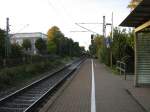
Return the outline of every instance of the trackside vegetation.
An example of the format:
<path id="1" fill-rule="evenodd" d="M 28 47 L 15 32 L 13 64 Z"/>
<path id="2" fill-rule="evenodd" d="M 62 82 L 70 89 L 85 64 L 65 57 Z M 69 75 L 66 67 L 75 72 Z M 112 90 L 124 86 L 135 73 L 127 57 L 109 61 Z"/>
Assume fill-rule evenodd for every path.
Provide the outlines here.
<path id="1" fill-rule="evenodd" d="M 9 68 L 5 68 L 1 70 L 0 71 L 0 91 L 8 87 L 12 87 L 17 85 L 18 84 L 24 83 L 25 81 L 29 80 L 34 77 L 38 77 L 37 76 L 57 68 L 61 66 L 65 66 L 63 65 L 70 60 L 72 59 L 68 58 L 62 58 L 64 59 L 60 58 L 62 59 L 49 60 L 35 63 L 31 64 L 24 64 L 26 65 L 17 66 Z"/>
<path id="2" fill-rule="evenodd" d="M 111 66 L 111 57 L 112 59 L 112 67 L 116 67 L 116 62 L 118 61 L 122 61 L 126 63 L 128 68 L 127 67 L 127 72 L 134 72 L 134 35 L 133 31 L 126 31 L 125 29 L 121 29 L 117 27 L 113 29 L 114 36 L 113 39 L 109 36 L 106 38 L 100 35 L 95 35 L 93 40 L 92 41 L 91 45 L 89 47 L 90 52 L 92 56 L 97 57 L 100 61 L 108 66 Z M 109 41 L 109 45 L 107 44 Z"/>

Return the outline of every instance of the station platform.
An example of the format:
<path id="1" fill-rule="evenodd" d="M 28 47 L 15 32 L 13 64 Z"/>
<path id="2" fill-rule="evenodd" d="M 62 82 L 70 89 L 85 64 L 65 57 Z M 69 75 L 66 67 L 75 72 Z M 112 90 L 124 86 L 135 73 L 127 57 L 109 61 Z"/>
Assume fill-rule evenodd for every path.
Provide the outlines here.
<path id="1" fill-rule="evenodd" d="M 113 75 L 111 71 L 103 64 L 101 64 L 96 60 L 93 61 L 93 65 L 91 59 L 87 59 L 83 64 L 82 63 L 79 69 L 72 75 L 75 77 L 73 77 L 68 85 L 64 87 L 64 88 L 59 94 L 53 103 L 49 104 L 49 100 L 41 110 L 41 112 L 144 112 L 144 111 L 141 107 L 126 91 L 124 87 L 124 83 L 120 78 L 120 77 Z M 93 73 L 95 79 L 94 82 L 94 89 L 93 88 L 92 84 L 93 78 L 92 80 L 92 75 Z M 95 100 L 93 102 L 92 94 L 91 96 L 93 89 L 94 93 Z M 94 104 L 95 110 L 90 108 L 92 108 Z M 92 68 L 92 64 L 93 66 L 93 71 Z"/>

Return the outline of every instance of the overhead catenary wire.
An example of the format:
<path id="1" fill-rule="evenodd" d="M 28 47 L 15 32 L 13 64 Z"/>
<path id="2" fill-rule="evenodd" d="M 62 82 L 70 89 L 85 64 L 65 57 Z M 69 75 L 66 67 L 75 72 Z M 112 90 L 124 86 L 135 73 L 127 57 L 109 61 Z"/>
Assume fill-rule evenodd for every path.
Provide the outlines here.
<path id="1" fill-rule="evenodd" d="M 79 27 L 84 29 L 87 31 L 69 31 L 72 32 L 91 32 L 95 34 L 99 34 L 97 32 L 93 31 L 92 30 L 82 26 L 79 24 L 87 24 L 87 23 L 81 23 L 77 24 L 79 23 L 75 23 L 73 17 L 72 18 L 72 14 L 71 16 L 69 12 L 68 14 L 68 12 L 64 6 L 63 5 L 61 0 L 59 2 L 59 6 L 62 8 L 65 13 L 65 14 L 70 22 L 71 22 L 72 25 L 74 25 L 74 23 L 76 24 L 75 25 L 79 26 Z M 58 14 L 58 11 L 50 0 L 48 0 L 49 5 L 56 11 L 57 11 Z M 103 24 L 101 23 L 88 23 L 90 24 Z M 62 10 L 61 9 L 61 11 L 62 11 Z M 61 14 L 62 16 L 62 13 Z M 72 23 L 73 23 L 73 24 L 72 24 Z"/>
<path id="2" fill-rule="evenodd" d="M 58 8 L 57 9 L 55 5 L 54 6 L 51 0 L 48 0 L 48 3 L 53 9 L 56 12 L 56 14 L 60 16 L 61 15 L 63 18 L 65 20 L 67 18 L 67 22 L 66 23 L 68 23 L 68 21 L 70 21 L 69 25 L 71 23 L 72 26 L 75 23 L 73 22 L 73 17 L 68 13 L 68 11 L 65 9 L 65 7 L 62 5 L 61 1 L 59 1 L 59 3 L 56 4 L 59 4 L 59 7 L 61 7 L 61 9 L 63 9 L 63 10 L 59 10 Z M 62 21 L 62 18 L 61 18 L 61 21 Z M 64 16 L 64 15 L 66 15 Z M 65 18 L 65 17 L 67 17 Z M 62 12 L 63 11 L 63 12 Z"/>
<path id="3" fill-rule="evenodd" d="M 100 34 L 96 32 L 84 27 L 77 23 L 75 23 L 76 25 L 86 30 L 95 34 Z"/>
<path id="4" fill-rule="evenodd" d="M 80 24 L 104 24 L 102 23 L 77 23 Z"/>
<path id="5" fill-rule="evenodd" d="M 88 31 L 69 31 L 72 32 L 90 32 Z"/>
<path id="6" fill-rule="evenodd" d="M 60 5 L 64 11 L 66 15 L 70 21 L 70 23 L 71 21 L 73 25 L 74 23 L 74 18 L 72 16 L 64 6 L 62 3 L 62 0 L 59 0 L 60 2 L 59 1 Z"/>
<path id="7" fill-rule="evenodd" d="M 59 10 L 56 6 L 51 0 L 47 0 L 49 6 L 51 7 L 54 12 L 54 13 L 59 20 L 59 22 L 63 22 L 62 19 L 66 20 L 65 19 L 64 16 L 62 12 L 62 11 Z M 61 17 L 63 18 L 60 18 Z"/>

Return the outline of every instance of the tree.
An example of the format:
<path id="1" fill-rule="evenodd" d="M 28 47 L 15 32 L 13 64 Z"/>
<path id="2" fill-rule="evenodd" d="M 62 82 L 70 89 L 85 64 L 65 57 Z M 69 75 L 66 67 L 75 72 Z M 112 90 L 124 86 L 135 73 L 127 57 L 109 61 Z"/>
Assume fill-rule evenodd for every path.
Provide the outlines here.
<path id="1" fill-rule="evenodd" d="M 89 47 L 90 53 L 94 56 L 98 57 L 99 53 L 98 52 L 102 45 L 103 41 L 103 36 L 99 35 L 95 35 L 91 44 Z"/>
<path id="2" fill-rule="evenodd" d="M 6 34 L 4 30 L 0 29 L 0 58 L 4 58 L 5 54 L 5 42 Z"/>
<path id="3" fill-rule="evenodd" d="M 120 59 L 126 56 L 125 48 L 126 50 L 127 42 L 128 35 L 125 30 L 126 29 L 120 30 L 120 29 L 116 27 L 113 31 L 114 32 L 114 36 L 112 46 L 111 50 L 112 48 L 112 53 L 115 59 L 118 60 L 122 60 Z"/>
<path id="4" fill-rule="evenodd" d="M 29 50 L 27 49 L 31 49 L 31 41 L 28 39 L 24 39 L 22 45 L 23 48 L 27 51 Z"/>
<path id="5" fill-rule="evenodd" d="M 112 54 L 110 54 L 112 51 L 113 65 L 115 65 L 117 60 L 120 60 L 125 62 L 130 69 L 131 67 L 133 72 L 134 56 L 134 33 L 132 32 L 128 32 L 124 29 L 122 30 L 116 27 L 116 28 L 113 29 L 114 37 L 112 42 L 110 37 L 107 37 L 111 42 L 110 48 L 107 48 L 106 43 L 105 45 L 106 38 L 102 37 L 104 36 L 98 36 L 100 35 L 93 36 L 96 38 L 94 38 L 92 43 L 89 47 L 89 49 L 92 55 L 97 56 L 99 57 L 100 61 L 106 64 L 106 65 L 110 65 L 110 55 Z"/>
<path id="6" fill-rule="evenodd" d="M 101 49 L 98 49 L 99 56 L 98 56 L 100 61 L 103 63 L 104 63 L 109 66 L 110 64 L 110 53 L 109 48 L 106 47 L 105 43 L 103 43 L 101 47 L 99 48 Z M 102 38 L 105 40 L 103 37 Z"/>
<path id="7" fill-rule="evenodd" d="M 49 30 L 47 34 L 48 36 L 48 50 L 51 54 L 53 52 L 54 54 L 54 52 L 59 55 L 62 56 L 79 56 L 83 53 L 81 52 L 83 49 L 82 47 L 81 49 L 78 42 L 74 42 L 72 39 L 68 39 L 66 36 L 65 38 L 63 34 L 57 26 L 54 26 L 50 29 Z"/>
<path id="8" fill-rule="evenodd" d="M 74 42 L 73 45 L 73 49 L 71 50 L 75 51 L 73 53 L 74 56 L 80 56 L 80 47 L 78 42 Z"/>
<path id="9" fill-rule="evenodd" d="M 57 40 L 58 39 L 62 37 L 64 37 L 64 35 L 63 34 L 57 26 L 53 26 L 53 27 L 49 29 L 47 33 L 48 37 L 48 41 L 51 41 L 52 40 L 56 42 Z"/>
<path id="10" fill-rule="evenodd" d="M 134 31 L 130 31 L 128 35 L 127 42 L 132 49 L 134 50 L 134 43 L 135 45 L 134 38 Z"/>
<path id="11" fill-rule="evenodd" d="M 84 46 L 80 46 L 80 50 L 81 54 L 82 54 L 86 53 L 85 48 Z"/>
<path id="12" fill-rule="evenodd" d="M 132 9 L 131 10 L 131 11 L 135 9 L 137 6 L 142 0 L 131 0 L 131 1 L 128 6 L 128 8 Z"/>
<path id="13" fill-rule="evenodd" d="M 57 26 L 54 26 L 50 29 L 49 29 L 47 33 L 48 37 L 48 48 L 52 48 L 50 46 L 52 43 L 52 46 L 53 44 L 52 49 L 54 46 L 56 46 L 56 50 L 55 51 L 57 52 L 54 52 L 60 55 L 60 51 L 61 47 L 60 42 L 61 44 L 61 38 L 65 37 L 64 36 L 63 34 Z M 54 45 L 54 44 L 55 44 L 55 45 Z"/>
<path id="14" fill-rule="evenodd" d="M 55 43 L 53 41 L 49 41 L 47 45 L 48 53 L 53 54 L 57 53 L 56 52 L 56 49 L 57 47 Z"/>
<path id="15" fill-rule="evenodd" d="M 38 49 L 39 53 L 44 53 L 46 50 L 47 46 L 46 45 L 46 41 L 44 39 L 40 38 L 38 39 L 37 39 L 35 43 L 35 47 Z"/>
<path id="16" fill-rule="evenodd" d="M 73 43 L 74 43 L 72 39 L 68 39 L 68 55 L 72 57 L 73 55 L 73 49 L 72 51 L 73 47 Z"/>
<path id="17" fill-rule="evenodd" d="M 94 43 L 90 45 L 89 48 L 90 54 L 93 56 L 95 56 L 97 51 L 96 50 L 96 44 Z"/>
<path id="18" fill-rule="evenodd" d="M 15 43 L 13 44 L 11 44 L 11 57 L 17 58 L 18 57 L 22 57 L 23 51 L 22 53 L 22 48 L 19 44 Z"/>

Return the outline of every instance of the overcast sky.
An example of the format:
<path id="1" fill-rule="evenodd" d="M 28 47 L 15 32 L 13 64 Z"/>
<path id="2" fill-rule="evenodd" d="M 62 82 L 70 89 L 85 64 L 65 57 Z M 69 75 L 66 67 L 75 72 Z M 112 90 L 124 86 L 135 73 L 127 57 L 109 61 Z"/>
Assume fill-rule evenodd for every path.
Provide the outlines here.
<path id="1" fill-rule="evenodd" d="M 121 23 L 130 12 L 130 11 L 131 10 L 127 9 L 127 6 L 130 1 L 131 0 L 0 0 L 0 28 L 5 29 L 6 17 L 10 18 L 11 29 L 11 33 L 32 32 L 40 32 L 47 33 L 48 29 L 55 25 L 59 27 L 61 31 L 66 35 L 64 36 L 71 38 L 76 41 L 77 41 L 82 45 L 86 46 L 86 48 L 87 48 L 90 42 L 90 37 L 91 33 L 85 32 L 84 33 L 78 32 L 74 33 L 69 31 L 81 31 L 85 30 L 75 25 L 75 23 L 86 22 L 97 22 L 102 23 L 102 17 L 106 15 L 106 22 L 109 23 L 111 22 L 111 17 L 112 11 L 114 14 L 114 25 L 117 26 Z M 83 26 L 92 30 L 100 34 L 102 34 L 102 25 L 83 25 Z M 107 27 L 107 32 L 109 32 L 111 27 Z"/>

